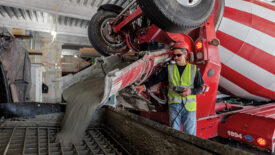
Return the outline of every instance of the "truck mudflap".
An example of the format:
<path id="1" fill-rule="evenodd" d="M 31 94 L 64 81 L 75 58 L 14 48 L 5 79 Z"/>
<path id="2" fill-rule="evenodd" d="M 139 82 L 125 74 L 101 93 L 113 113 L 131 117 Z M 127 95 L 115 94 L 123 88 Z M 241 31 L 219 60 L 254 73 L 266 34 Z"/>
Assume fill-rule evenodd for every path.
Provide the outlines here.
<path id="1" fill-rule="evenodd" d="M 159 65 L 163 64 L 171 59 L 171 55 L 172 53 L 168 50 L 159 50 L 157 51 L 145 52 L 145 54 L 142 58 L 128 66 L 120 70 L 116 69 L 108 73 L 105 78 L 105 82 L 104 95 L 101 103 L 107 104 L 106 103 L 110 97 L 114 95 L 119 91 L 132 84 L 135 82 L 139 81 L 140 84 L 149 77 L 152 73 L 154 68 L 158 67 Z"/>
<path id="2" fill-rule="evenodd" d="M 228 117 L 224 123 L 220 123 L 219 126 L 218 133 L 219 131 L 219 136 L 226 138 L 231 138 L 236 140 L 241 141 L 261 147 L 269 150 L 273 152 L 274 152 L 275 143 L 274 145 L 275 137 L 275 103 L 270 103 L 272 104 L 262 105 L 264 106 L 259 106 L 233 114 Z"/>

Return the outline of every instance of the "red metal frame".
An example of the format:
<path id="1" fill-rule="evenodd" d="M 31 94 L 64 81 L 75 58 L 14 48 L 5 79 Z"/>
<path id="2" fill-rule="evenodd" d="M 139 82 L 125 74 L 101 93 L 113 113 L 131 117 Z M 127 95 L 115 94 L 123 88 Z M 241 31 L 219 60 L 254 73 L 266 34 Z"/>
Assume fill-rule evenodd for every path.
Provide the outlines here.
<path id="1" fill-rule="evenodd" d="M 197 131 L 199 137 L 206 138 L 211 138 L 217 136 L 217 130 L 220 119 L 218 116 L 215 118 L 208 118 L 207 116 L 216 114 L 215 108 L 216 102 L 216 97 L 219 79 L 220 75 L 221 65 L 219 60 L 219 56 L 218 47 L 210 44 L 211 41 L 216 38 L 213 19 L 212 15 L 207 22 L 201 27 L 200 31 L 200 35 L 204 40 L 204 56 L 208 56 L 205 59 L 204 64 L 198 65 L 199 68 L 206 85 L 210 88 L 209 91 L 205 92 L 205 95 L 197 95 L 197 119 L 204 118 L 197 122 L 198 126 Z M 195 45 L 191 38 L 183 34 L 175 34 L 164 32 L 159 31 L 153 27 L 148 30 L 154 30 L 153 32 L 149 32 L 147 36 L 146 41 L 153 38 L 154 34 L 158 34 L 154 39 L 158 37 L 163 37 L 163 34 L 166 34 L 166 38 L 167 37 L 174 41 L 182 40 L 186 42 L 191 46 Z M 151 113 L 142 112 L 142 116 L 161 122 L 169 126 L 168 111 L 163 112 Z M 211 74 L 208 72 L 214 72 L 213 75 L 209 76 Z M 195 48 L 190 48 L 193 49 Z"/>
<path id="2" fill-rule="evenodd" d="M 265 148 L 274 152 L 274 148 L 275 146 L 274 142 L 275 138 L 275 103 L 271 103 L 273 104 L 269 104 L 257 107 L 250 107 L 235 113 L 231 115 L 227 118 L 225 122 L 221 123 L 219 123 L 218 134 L 220 136 L 226 138 L 230 138 L 245 142 L 251 144 L 258 146 L 260 146 L 259 145 L 256 140 L 258 138 L 264 138 L 266 141 L 266 145 L 261 147 Z"/>
<path id="3" fill-rule="evenodd" d="M 122 28 L 131 23 L 136 19 L 143 15 L 143 13 L 141 9 L 142 8 L 138 8 L 138 9 L 134 11 L 134 12 L 124 19 L 123 20 L 122 22 L 121 22 L 113 28 L 113 31 L 116 33 L 118 33 Z"/>
<path id="4" fill-rule="evenodd" d="M 131 84 L 140 78 L 140 76 L 146 73 L 151 71 L 155 68 L 162 64 L 162 62 L 166 61 L 170 58 L 172 53 L 170 51 L 162 50 L 161 51 L 157 51 L 152 53 L 147 54 L 141 59 L 135 62 L 123 69 L 118 71 L 116 70 L 107 74 L 111 76 L 106 76 L 105 81 L 108 81 L 105 83 L 105 87 L 109 87 L 108 88 L 104 90 L 111 90 L 108 92 L 104 92 L 104 98 L 108 98 L 115 94 L 117 92 L 123 89 Z M 150 75 L 152 74 L 148 74 L 148 78 Z"/>
<path id="5" fill-rule="evenodd" d="M 216 97 L 220 75 L 221 66 L 219 56 L 218 47 L 210 44 L 211 40 L 216 39 L 216 37 L 213 19 L 213 14 L 206 23 L 202 26 L 200 30 L 200 34 L 201 38 L 204 38 L 204 56 L 207 56 L 203 64 L 198 65 L 199 68 L 205 83 L 210 89 L 203 95 L 197 95 L 197 118 L 203 118 L 212 115 L 216 114 L 215 108 L 216 102 Z M 211 138 L 217 135 L 217 131 L 218 123 L 219 119 L 214 119 L 214 121 L 211 119 L 207 119 L 204 121 L 198 121 L 198 129 L 197 132 L 199 137 L 207 138 Z M 182 34 L 176 34 L 158 31 L 156 28 L 153 27 L 148 30 L 154 30 L 153 32 L 149 32 L 146 39 L 152 39 L 155 33 L 158 35 L 153 39 L 161 38 L 165 33 L 167 38 L 171 38 L 169 39 L 175 41 L 181 40 L 186 42 L 193 47 L 194 43 L 190 37 L 186 35 Z M 168 125 L 168 119 L 164 117 L 169 117 L 167 110 L 166 112 L 152 113 L 148 117 L 148 114 L 142 113 L 142 115 L 158 121 Z M 201 126 L 206 126 L 200 124 L 201 122 L 206 123 L 213 124 L 208 128 L 199 128 Z M 211 72 L 214 72 L 212 76 Z M 190 48 L 193 49 L 195 48 Z"/>
<path id="6" fill-rule="evenodd" d="M 212 15 L 206 23 L 201 28 L 200 37 L 205 38 L 203 47 L 204 49 L 204 56 L 207 60 L 203 62 L 206 64 L 199 65 L 201 73 L 206 85 L 209 87 L 209 91 L 204 94 L 206 95 L 197 95 L 197 117 L 199 118 L 209 116 L 215 114 L 216 94 L 217 94 L 219 79 L 220 78 L 221 64 L 220 60 L 219 55 L 218 47 L 210 44 L 210 42 L 214 39 L 216 39 L 216 36 L 213 15 Z M 212 73 L 213 71 L 213 75 L 211 75 Z"/>
<path id="7" fill-rule="evenodd" d="M 138 34 L 138 39 L 140 44 L 152 41 L 153 40 L 157 42 L 165 43 L 169 45 L 169 44 L 174 41 L 168 36 L 167 32 L 163 31 L 155 25 L 150 26 L 152 27 L 142 29 L 138 31 L 137 36 Z"/>
<path id="8" fill-rule="evenodd" d="M 241 106 L 221 103 L 216 105 L 216 97 L 221 68 L 221 64 L 217 45 L 212 45 L 211 41 L 216 38 L 214 22 L 214 12 L 205 24 L 200 27 L 200 39 L 203 43 L 203 61 L 196 61 L 206 85 L 210 89 L 202 95 L 197 95 L 197 136 L 203 138 L 207 139 L 219 136 L 227 138 L 231 138 L 259 146 L 255 140 L 258 137 L 266 138 L 267 144 L 264 148 L 274 151 L 275 129 L 275 104 L 270 104 L 265 107 Z M 116 91 L 121 90 L 139 78 L 141 74 L 152 71 L 156 67 L 162 63 L 158 60 L 165 60 L 171 56 L 171 51 L 164 51 L 146 55 L 143 59 L 136 62 L 130 66 L 116 73 L 119 76 L 110 77 L 112 82 L 111 87 L 116 89 Z M 170 45 L 179 40 L 185 41 L 188 44 L 193 47 L 195 42 L 187 35 L 183 34 L 176 34 L 165 32 L 153 24 L 151 27 L 139 29 L 134 35 L 137 36 L 139 45 L 140 44 L 153 41 L 152 40 Z M 157 121 L 164 124 L 169 125 L 169 117 L 168 110 L 156 112 L 141 112 L 141 116 Z M 144 14 L 139 7 L 135 12 L 129 15 L 119 24 L 113 27 L 114 32 L 128 33 L 122 31 L 122 28 Z M 225 109 L 229 111 L 221 114 L 216 114 L 216 112 Z M 112 90 L 107 96 L 113 95 L 115 91 Z M 133 49 L 134 49 L 128 40 L 128 46 Z M 195 51 L 195 55 L 199 51 Z M 250 139 L 246 137 L 252 137 Z"/>

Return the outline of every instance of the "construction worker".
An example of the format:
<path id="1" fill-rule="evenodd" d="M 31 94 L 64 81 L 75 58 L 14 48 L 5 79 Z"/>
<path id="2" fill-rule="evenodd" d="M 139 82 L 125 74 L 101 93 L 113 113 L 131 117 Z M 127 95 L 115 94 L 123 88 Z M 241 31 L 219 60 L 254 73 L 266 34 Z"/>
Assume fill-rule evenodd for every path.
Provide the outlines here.
<path id="1" fill-rule="evenodd" d="M 175 64 L 168 65 L 168 67 L 163 69 L 159 74 L 151 78 L 146 82 L 142 85 L 136 87 L 137 91 L 140 93 L 150 87 L 160 82 L 169 81 L 168 99 L 169 111 L 169 116 L 170 126 L 177 130 L 181 131 L 181 123 L 183 123 L 183 131 L 192 135 L 196 136 L 196 94 L 198 94 L 203 90 L 203 86 L 204 82 L 201 75 L 196 66 L 191 64 L 187 62 L 187 52 L 191 50 L 191 48 L 183 42 L 177 42 L 172 48 L 173 53 L 173 57 Z"/>

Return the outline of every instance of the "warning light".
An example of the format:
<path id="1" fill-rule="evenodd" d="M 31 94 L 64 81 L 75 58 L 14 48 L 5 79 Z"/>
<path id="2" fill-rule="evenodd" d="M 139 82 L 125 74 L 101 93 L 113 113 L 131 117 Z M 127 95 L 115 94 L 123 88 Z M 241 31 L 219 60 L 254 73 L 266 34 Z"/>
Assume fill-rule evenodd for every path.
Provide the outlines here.
<path id="1" fill-rule="evenodd" d="M 197 41 L 195 45 L 196 46 L 196 50 L 198 50 L 202 49 L 203 45 L 202 41 Z"/>
<path id="2" fill-rule="evenodd" d="M 258 139 L 257 137 L 257 143 L 261 146 L 265 146 L 266 144 L 266 140 L 263 138 L 259 137 Z"/>

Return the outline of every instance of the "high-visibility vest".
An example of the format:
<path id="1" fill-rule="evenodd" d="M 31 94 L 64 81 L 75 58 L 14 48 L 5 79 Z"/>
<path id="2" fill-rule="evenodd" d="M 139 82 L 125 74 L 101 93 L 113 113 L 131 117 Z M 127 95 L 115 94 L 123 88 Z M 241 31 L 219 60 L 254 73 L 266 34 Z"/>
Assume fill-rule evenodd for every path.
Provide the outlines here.
<path id="1" fill-rule="evenodd" d="M 184 103 L 185 107 L 187 111 L 196 111 L 196 95 L 190 95 L 186 97 L 182 97 L 181 95 L 174 91 L 176 87 L 177 88 L 184 89 L 184 88 L 188 88 L 192 89 L 194 86 L 194 81 L 196 73 L 196 65 L 194 65 L 187 63 L 187 64 L 181 76 L 180 75 L 177 65 L 175 64 L 168 65 L 168 78 L 169 82 L 168 97 L 168 104 L 179 103 L 179 104 Z"/>

